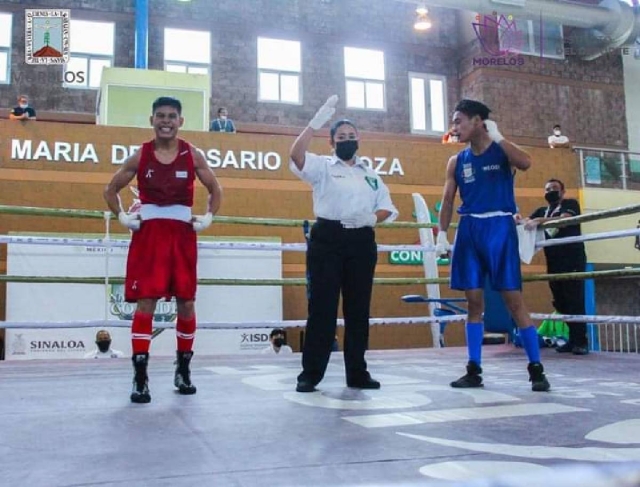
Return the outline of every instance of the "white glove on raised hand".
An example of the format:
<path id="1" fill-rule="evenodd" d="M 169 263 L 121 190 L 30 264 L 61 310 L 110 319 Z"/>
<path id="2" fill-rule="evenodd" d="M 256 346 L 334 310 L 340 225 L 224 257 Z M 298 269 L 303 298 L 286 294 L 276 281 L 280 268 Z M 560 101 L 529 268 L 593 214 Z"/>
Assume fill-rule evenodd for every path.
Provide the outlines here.
<path id="1" fill-rule="evenodd" d="M 207 228 L 211 225 L 213 218 L 212 212 L 209 212 L 204 215 L 200 216 L 193 216 L 192 223 L 194 231 L 199 232 Z"/>
<path id="2" fill-rule="evenodd" d="M 126 213 L 122 210 L 118 215 L 118 219 L 121 224 L 126 227 L 134 231 L 139 230 L 141 222 L 139 213 Z"/>
<path id="3" fill-rule="evenodd" d="M 451 248 L 451 246 L 447 239 L 447 235 L 445 231 L 439 231 L 437 235 L 436 243 L 435 248 L 435 252 L 437 256 L 440 256 L 448 253 Z"/>
<path id="4" fill-rule="evenodd" d="M 498 129 L 496 122 L 488 119 L 483 122 L 491 139 L 497 143 L 500 143 L 504 138 Z"/>
<path id="5" fill-rule="evenodd" d="M 310 127 L 314 130 L 318 130 L 324 126 L 333 116 L 335 112 L 335 107 L 339 99 L 337 95 L 331 95 L 327 100 L 323 106 L 319 109 L 308 125 Z"/>
<path id="6" fill-rule="evenodd" d="M 375 213 L 363 213 L 341 220 L 342 227 L 349 229 L 368 227 L 374 227 L 377 223 L 377 217 Z"/>

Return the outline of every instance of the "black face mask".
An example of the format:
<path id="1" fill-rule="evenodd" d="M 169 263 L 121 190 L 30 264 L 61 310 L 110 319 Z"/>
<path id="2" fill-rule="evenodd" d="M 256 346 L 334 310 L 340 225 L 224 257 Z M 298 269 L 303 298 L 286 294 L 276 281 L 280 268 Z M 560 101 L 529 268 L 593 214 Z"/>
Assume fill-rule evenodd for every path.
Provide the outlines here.
<path id="1" fill-rule="evenodd" d="M 99 340 L 101 341 L 96 341 L 96 344 L 100 352 L 104 353 L 108 351 L 110 348 L 111 340 Z"/>
<path id="2" fill-rule="evenodd" d="M 354 156 L 358 149 L 358 140 L 346 140 L 342 141 L 336 142 L 335 148 L 335 152 L 337 157 L 344 161 L 350 161 Z"/>
<path id="3" fill-rule="evenodd" d="M 548 203 L 553 204 L 554 204 L 560 201 L 560 192 L 558 191 L 550 191 L 545 193 L 545 199 Z"/>
<path id="4" fill-rule="evenodd" d="M 274 346 L 276 347 L 280 347 L 284 345 L 285 343 L 285 342 L 284 338 L 275 338 L 273 341 Z"/>

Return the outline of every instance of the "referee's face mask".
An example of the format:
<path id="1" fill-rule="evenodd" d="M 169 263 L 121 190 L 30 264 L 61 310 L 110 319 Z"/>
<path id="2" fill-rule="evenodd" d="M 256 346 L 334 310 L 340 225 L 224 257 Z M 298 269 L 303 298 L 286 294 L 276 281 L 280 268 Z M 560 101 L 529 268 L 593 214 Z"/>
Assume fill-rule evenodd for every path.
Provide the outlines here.
<path id="1" fill-rule="evenodd" d="M 358 132 L 354 125 L 345 119 L 335 123 L 331 130 L 331 140 L 337 157 L 346 162 L 353 159 L 359 147 L 358 140 Z"/>

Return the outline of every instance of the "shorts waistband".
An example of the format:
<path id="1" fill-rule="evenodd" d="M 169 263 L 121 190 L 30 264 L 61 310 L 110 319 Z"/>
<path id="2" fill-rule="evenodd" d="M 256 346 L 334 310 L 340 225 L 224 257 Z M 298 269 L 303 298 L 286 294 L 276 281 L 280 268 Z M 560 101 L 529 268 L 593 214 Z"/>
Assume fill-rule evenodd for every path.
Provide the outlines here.
<path id="1" fill-rule="evenodd" d="M 142 204 L 140 210 L 140 216 L 143 221 L 154 219 L 171 219 L 186 222 L 190 222 L 192 217 L 191 208 L 183 205 L 175 205 L 161 206 L 153 204 Z"/>
<path id="2" fill-rule="evenodd" d="M 489 212 L 477 214 L 478 213 L 470 214 L 464 214 L 460 216 L 470 216 L 476 218 L 488 218 L 500 216 L 513 216 L 513 213 L 506 212 L 500 211 L 492 211 L 494 212 Z"/>

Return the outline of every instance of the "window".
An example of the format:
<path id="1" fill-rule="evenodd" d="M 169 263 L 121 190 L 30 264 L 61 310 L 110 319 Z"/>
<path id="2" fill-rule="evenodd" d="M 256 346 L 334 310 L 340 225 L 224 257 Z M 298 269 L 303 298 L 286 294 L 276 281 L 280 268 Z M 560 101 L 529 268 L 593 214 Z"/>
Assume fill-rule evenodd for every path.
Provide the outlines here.
<path id="1" fill-rule="evenodd" d="M 564 42 L 562 25 L 557 23 L 537 20 L 530 20 L 520 21 L 516 19 L 515 24 L 517 32 L 520 38 L 517 42 L 514 42 L 513 37 L 501 32 L 500 37 L 500 49 L 508 49 L 512 52 L 529 55 L 535 55 L 549 58 L 564 59 Z M 506 37 L 510 41 L 503 41 Z"/>
<path id="2" fill-rule="evenodd" d="M 113 66 L 115 27 L 114 23 L 108 22 L 96 22 L 70 19 L 70 58 L 64 69 L 64 77 L 63 86 L 69 88 L 89 88 L 96 89 L 100 87 L 102 68 Z"/>
<path id="3" fill-rule="evenodd" d="M 210 48 L 211 44 L 210 35 L 210 31 L 199 31 L 170 28 L 165 28 L 164 33 L 164 66 L 166 71 L 194 74 L 201 74 L 208 75 L 210 70 L 211 56 Z"/>
<path id="4" fill-rule="evenodd" d="M 443 76 L 420 73 L 409 73 L 411 113 L 411 132 L 416 134 L 437 135 L 442 135 L 448 128 L 447 122 L 446 85 L 446 78 Z"/>
<path id="5" fill-rule="evenodd" d="M 346 107 L 370 110 L 385 110 L 385 76 L 384 55 L 382 51 L 344 47 L 344 54 L 346 89 Z"/>
<path id="6" fill-rule="evenodd" d="M 301 104 L 302 99 L 301 86 L 301 42 L 266 38 L 258 38 L 258 101 L 275 102 L 294 104 Z"/>
<path id="7" fill-rule="evenodd" d="M 0 84 L 6 84 L 10 83 L 10 70 L 11 48 L 12 24 L 12 15 L 10 14 L 0 13 Z"/>

